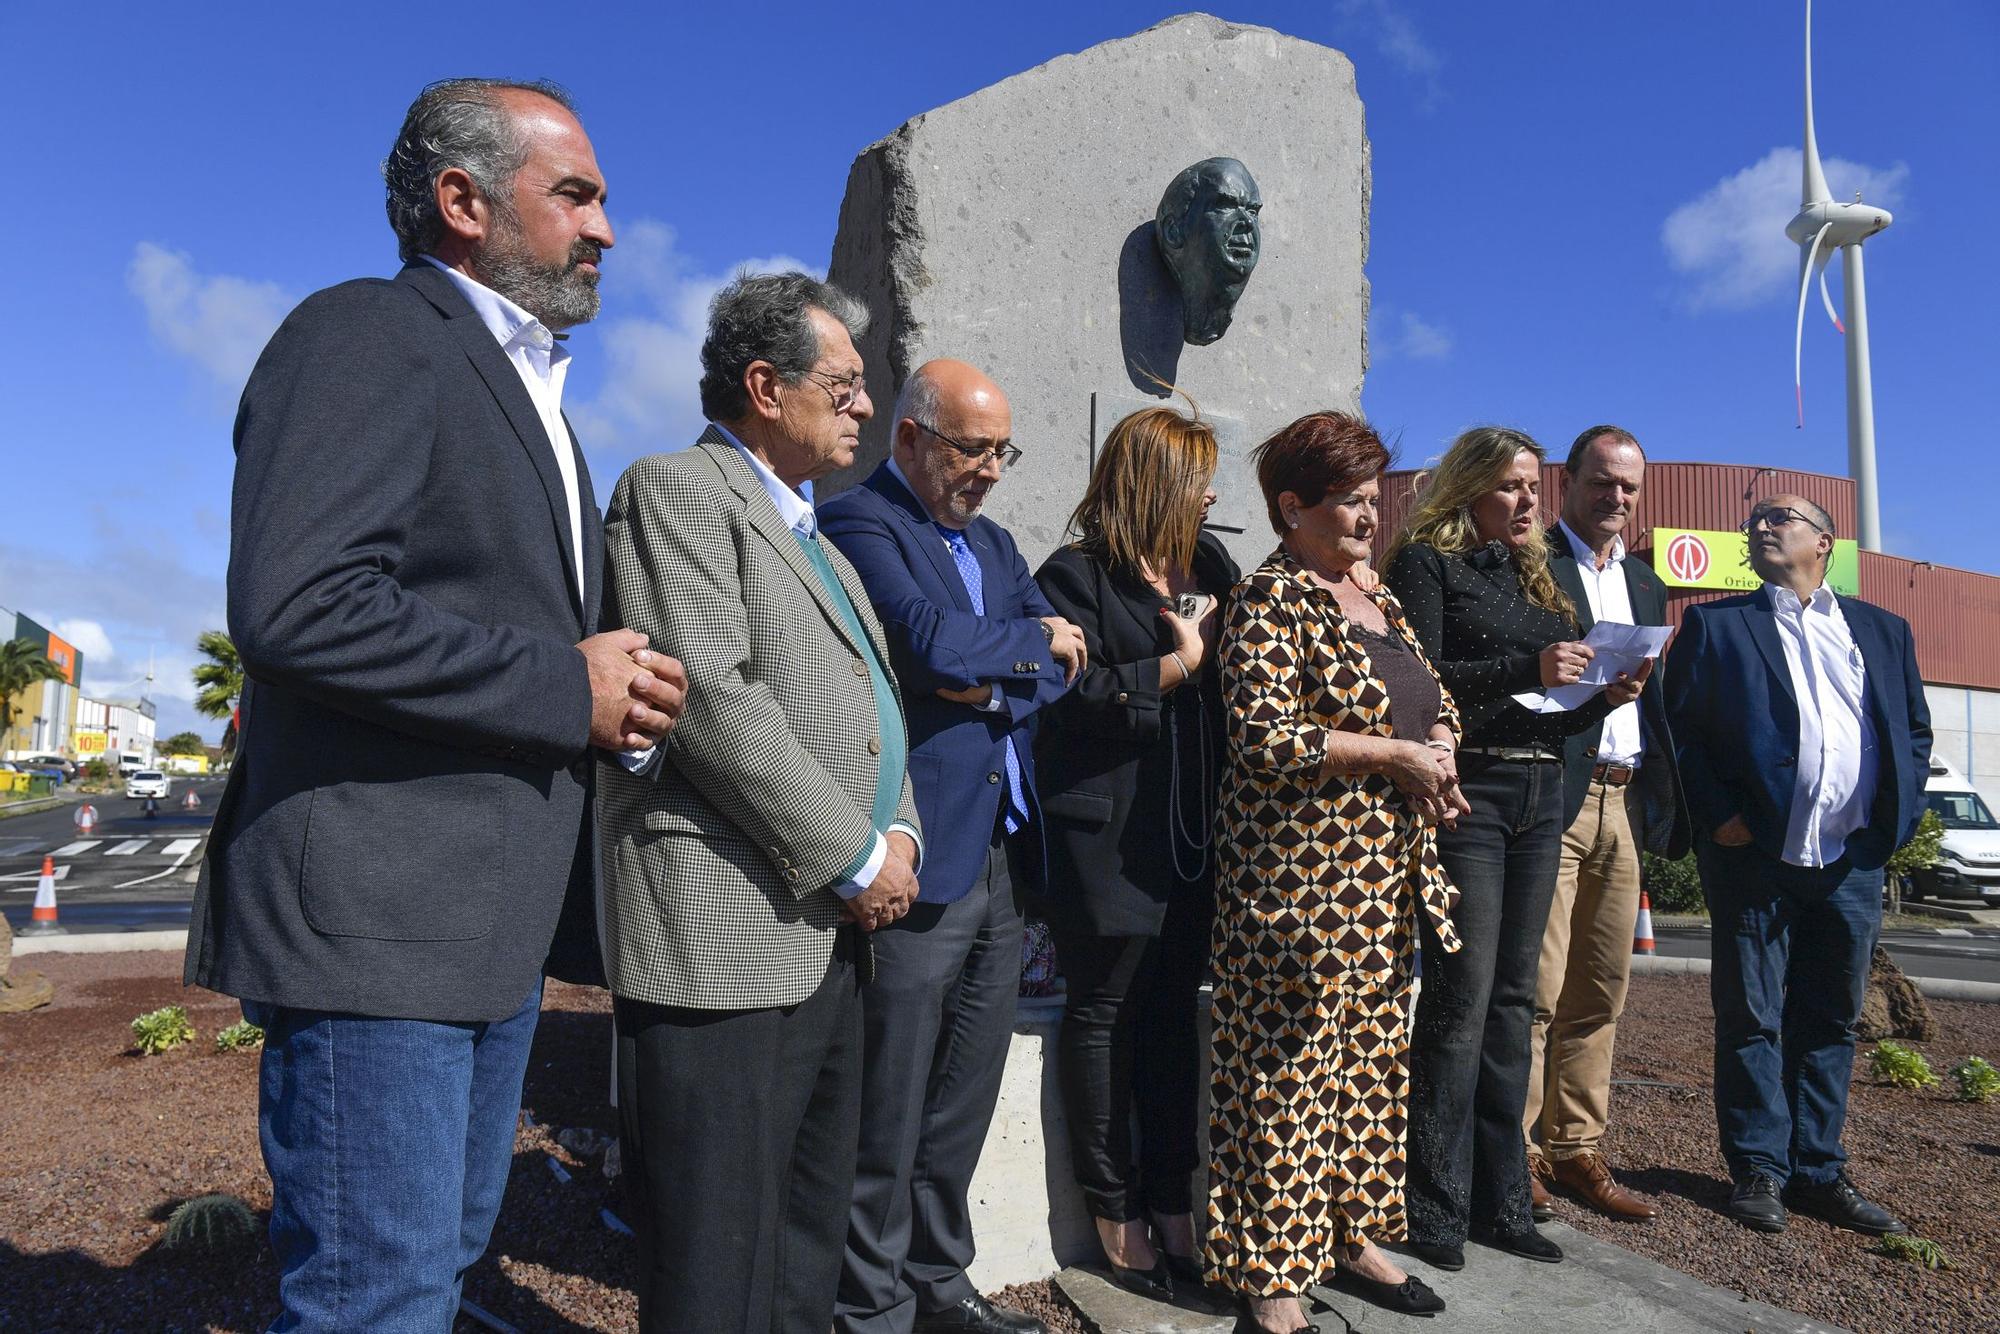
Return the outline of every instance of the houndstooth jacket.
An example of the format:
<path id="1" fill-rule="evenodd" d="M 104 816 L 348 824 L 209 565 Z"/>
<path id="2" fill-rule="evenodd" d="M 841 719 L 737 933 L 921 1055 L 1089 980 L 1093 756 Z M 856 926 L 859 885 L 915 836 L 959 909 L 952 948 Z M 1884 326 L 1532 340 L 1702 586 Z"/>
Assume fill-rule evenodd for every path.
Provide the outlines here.
<path id="1" fill-rule="evenodd" d="M 645 632 L 653 648 L 682 660 L 690 683 L 684 712 L 667 742 L 663 762 L 637 776 L 608 761 L 599 767 L 598 826 L 602 852 L 604 949 L 610 987 L 619 997 L 710 1010 L 792 1005 L 809 997 L 827 973 L 842 903 L 831 886 L 869 844 L 881 745 L 874 691 L 865 663 L 820 579 L 744 458 L 713 428 L 686 452 L 642 457 L 618 481 L 605 526 L 610 578 L 602 623 Z M 887 648 L 864 589 L 849 563 L 828 543 L 825 550 L 886 668 Z M 896 818 L 918 828 L 913 796 L 906 778 Z"/>

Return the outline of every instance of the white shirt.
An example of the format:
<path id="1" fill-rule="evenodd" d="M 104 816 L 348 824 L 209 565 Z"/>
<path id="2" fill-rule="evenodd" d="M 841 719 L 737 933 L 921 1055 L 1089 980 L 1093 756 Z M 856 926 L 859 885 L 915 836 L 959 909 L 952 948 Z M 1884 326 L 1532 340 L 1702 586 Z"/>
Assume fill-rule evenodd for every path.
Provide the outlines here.
<path id="1" fill-rule="evenodd" d="M 1823 582 L 1804 605 L 1791 590 L 1768 583 L 1763 588 L 1771 604 L 1800 717 L 1794 793 L 1782 859 L 1805 868 L 1826 866 L 1843 856 L 1846 836 L 1867 824 L 1876 787 L 1879 756 L 1875 727 L 1866 707 L 1864 661 L 1837 599 Z"/>
<path id="2" fill-rule="evenodd" d="M 1597 555 L 1567 524 L 1559 519 L 1559 525 L 1575 555 L 1579 575 L 1593 619 L 1628 625 L 1637 624 L 1630 598 L 1630 589 L 1621 566 L 1627 554 L 1622 538 L 1615 536 L 1603 569 L 1596 567 Z M 1640 706 L 1636 700 L 1612 710 L 1604 721 L 1596 758 L 1601 763 L 1637 766 L 1642 761 L 1644 748 Z"/>
<path id="3" fill-rule="evenodd" d="M 519 376 L 543 424 L 564 487 L 572 551 L 580 604 L 584 599 L 584 564 L 581 537 L 580 494 L 574 443 L 561 414 L 561 400 L 571 354 L 558 344 L 552 332 L 515 302 L 429 255 L 423 256 L 451 280 L 501 346 Z"/>

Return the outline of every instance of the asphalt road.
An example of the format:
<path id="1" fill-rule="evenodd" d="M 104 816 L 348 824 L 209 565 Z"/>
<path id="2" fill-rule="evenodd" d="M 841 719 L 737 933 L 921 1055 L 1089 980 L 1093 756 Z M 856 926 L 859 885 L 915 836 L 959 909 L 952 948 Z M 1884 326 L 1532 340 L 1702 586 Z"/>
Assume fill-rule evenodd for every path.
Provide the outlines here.
<path id="1" fill-rule="evenodd" d="M 44 855 L 54 855 L 57 873 L 56 890 L 62 925 L 74 929 L 102 928 L 137 929 L 185 925 L 191 893 L 185 873 L 198 866 L 223 780 L 216 778 L 177 778 L 157 818 L 145 819 L 143 802 L 112 795 L 90 798 L 99 820 L 87 836 L 76 827 L 77 804 L 0 820 L 0 908 L 16 929 L 29 920 Z M 181 805 L 190 790 L 199 797 L 201 805 L 191 812 Z"/>
<path id="2" fill-rule="evenodd" d="M 1973 926 L 1966 935 L 1940 935 L 1932 931 L 1884 932 L 1882 941 L 1897 964 L 1910 976 L 2000 983 L 2000 931 Z M 1709 937 L 1706 928 L 1658 928 L 1656 934 L 1657 953 L 1662 956 L 1709 958 Z"/>

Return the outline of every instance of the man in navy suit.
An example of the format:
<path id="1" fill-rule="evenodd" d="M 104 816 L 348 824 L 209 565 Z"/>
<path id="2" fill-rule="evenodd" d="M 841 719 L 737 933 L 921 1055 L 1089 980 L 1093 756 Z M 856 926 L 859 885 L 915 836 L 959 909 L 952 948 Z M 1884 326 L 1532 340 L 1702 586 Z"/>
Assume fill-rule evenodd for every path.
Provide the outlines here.
<path id="1" fill-rule="evenodd" d="M 1911 631 L 1903 619 L 1857 599 L 1835 596 L 1824 581 L 1835 539 L 1830 515 L 1804 497 L 1777 495 L 1758 502 L 1745 525 L 1750 562 L 1765 584 L 1754 593 L 1690 607 L 1665 663 L 1668 707 L 1712 925 L 1712 998 L 1716 1024 L 1715 1095 L 1721 1147 L 1735 1183 L 1726 1213 L 1757 1231 L 1781 1231 L 1790 1208 L 1872 1236 L 1905 1230 L 1904 1224 L 1851 1186 L 1841 1142 L 1859 1013 L 1881 918 L 1882 866 L 1920 819 L 1932 737 Z"/>
<path id="2" fill-rule="evenodd" d="M 1052 612 L 1005 529 L 978 514 L 986 496 L 1021 453 L 1012 445 L 1010 405 L 996 384 L 966 363 L 939 359 L 917 369 L 894 408 L 890 456 L 864 483 L 819 507 L 821 529 L 855 567 L 883 625 L 907 708 L 910 776 L 927 841 L 920 896 L 908 915 L 873 934 L 876 976 L 865 992 L 864 1118 L 848 1239 L 833 1324 L 839 1334 L 909 1330 L 1041 1331 L 1039 1321 L 986 1304 L 964 1272 L 974 1253 L 966 1196 L 998 1094 L 1018 992 L 1022 929 L 1015 886 L 1039 867 L 1041 840 L 1029 724 L 1037 709 L 1059 697 L 1086 661 L 1081 630 Z"/>

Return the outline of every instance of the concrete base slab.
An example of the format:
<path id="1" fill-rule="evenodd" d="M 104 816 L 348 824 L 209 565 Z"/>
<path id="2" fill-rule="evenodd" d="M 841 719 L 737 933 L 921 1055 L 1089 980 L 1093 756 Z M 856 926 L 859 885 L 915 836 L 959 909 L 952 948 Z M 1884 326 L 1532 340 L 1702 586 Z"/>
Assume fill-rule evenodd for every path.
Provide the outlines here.
<path id="1" fill-rule="evenodd" d="M 1444 1296 L 1449 1308 L 1436 1318 L 1403 1316 L 1329 1289 L 1314 1289 L 1310 1295 L 1318 1309 L 1308 1312 L 1318 1334 L 1379 1334 L 1383 1331 L 1421 1330 L 1428 1334 L 1482 1334 L 1533 1329 L 1539 1334 L 1599 1334 L 1611 1330 L 1643 1330 L 1650 1334 L 1846 1334 L 1840 1329 L 1709 1286 L 1606 1241 L 1551 1222 L 1542 1232 L 1563 1247 L 1567 1259 L 1559 1266 L 1532 1262 L 1476 1245 L 1466 1246 L 1466 1268 L 1447 1274 L 1399 1253 L 1397 1261 Z M 1187 1300 L 1172 1306 L 1145 1300 L 1111 1284 L 1106 1275 L 1070 1267 L 1055 1280 L 1099 1334 L 1228 1334 L 1235 1315 L 1215 1299 L 1202 1306 Z"/>

